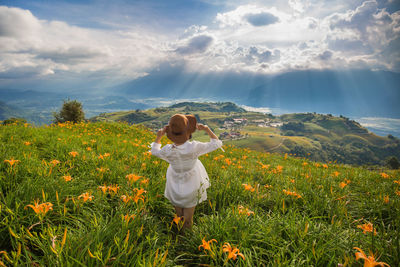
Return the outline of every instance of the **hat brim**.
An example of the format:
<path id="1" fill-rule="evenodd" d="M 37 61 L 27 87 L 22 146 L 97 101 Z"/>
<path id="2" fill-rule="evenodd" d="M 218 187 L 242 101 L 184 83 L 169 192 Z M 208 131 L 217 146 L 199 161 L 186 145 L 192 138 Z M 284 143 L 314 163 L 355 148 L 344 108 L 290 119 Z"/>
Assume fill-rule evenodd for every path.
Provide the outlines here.
<path id="1" fill-rule="evenodd" d="M 196 120 L 195 116 L 191 115 L 183 115 L 187 118 L 188 122 L 187 130 L 181 133 L 177 134 L 172 132 L 171 127 L 168 125 L 166 129 L 166 134 L 167 136 L 172 142 L 177 143 L 179 144 L 184 143 L 191 138 L 191 135 L 196 129 L 197 120 Z"/>

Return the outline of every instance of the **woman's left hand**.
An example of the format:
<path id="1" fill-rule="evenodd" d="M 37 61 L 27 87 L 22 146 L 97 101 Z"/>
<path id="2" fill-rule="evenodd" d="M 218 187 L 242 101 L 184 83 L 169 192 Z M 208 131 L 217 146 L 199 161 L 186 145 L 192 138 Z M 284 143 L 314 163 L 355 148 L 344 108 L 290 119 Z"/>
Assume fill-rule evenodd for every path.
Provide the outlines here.
<path id="1" fill-rule="evenodd" d="M 157 137 L 160 138 L 166 133 L 166 126 L 163 128 L 159 129 L 157 133 Z"/>

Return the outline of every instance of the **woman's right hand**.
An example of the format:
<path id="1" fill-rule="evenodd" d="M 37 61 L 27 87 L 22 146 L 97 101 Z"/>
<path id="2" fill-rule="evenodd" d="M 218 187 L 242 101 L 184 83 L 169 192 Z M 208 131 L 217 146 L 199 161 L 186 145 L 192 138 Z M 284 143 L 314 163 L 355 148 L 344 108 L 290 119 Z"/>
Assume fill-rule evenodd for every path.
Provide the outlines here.
<path id="1" fill-rule="evenodd" d="M 166 128 L 168 126 L 166 126 L 163 128 L 159 129 L 157 133 L 157 137 L 160 138 L 166 133 Z"/>
<path id="2" fill-rule="evenodd" d="M 200 123 L 196 123 L 198 124 L 196 126 L 198 130 L 207 130 L 208 128 L 208 126 Z"/>

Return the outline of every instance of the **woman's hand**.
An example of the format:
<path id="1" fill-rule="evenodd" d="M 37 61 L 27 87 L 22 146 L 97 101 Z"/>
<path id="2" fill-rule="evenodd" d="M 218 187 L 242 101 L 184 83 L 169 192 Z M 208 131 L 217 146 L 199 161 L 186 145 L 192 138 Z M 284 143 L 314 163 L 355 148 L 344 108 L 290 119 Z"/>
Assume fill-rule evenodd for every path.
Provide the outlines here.
<path id="1" fill-rule="evenodd" d="M 166 126 L 163 128 L 159 129 L 156 136 L 155 143 L 160 143 L 161 141 L 162 136 L 164 136 L 165 135 L 167 126 Z"/>
<path id="2" fill-rule="evenodd" d="M 196 127 L 197 127 L 198 130 L 202 130 L 206 131 L 208 128 L 209 130 L 208 126 L 203 124 L 197 123 Z"/>
<path id="3" fill-rule="evenodd" d="M 157 137 L 160 138 L 166 133 L 166 126 L 163 128 L 159 129 L 157 133 Z"/>

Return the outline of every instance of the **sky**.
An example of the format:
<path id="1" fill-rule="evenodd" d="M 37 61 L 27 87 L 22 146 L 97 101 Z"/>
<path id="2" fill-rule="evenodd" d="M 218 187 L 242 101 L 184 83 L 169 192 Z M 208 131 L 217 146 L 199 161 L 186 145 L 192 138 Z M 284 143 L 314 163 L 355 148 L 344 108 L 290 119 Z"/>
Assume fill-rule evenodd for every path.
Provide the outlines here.
<path id="1" fill-rule="evenodd" d="M 331 70 L 362 69 L 400 72 L 400 1 L 392 0 L 287 0 L 244 1 L 240 0 L 110 0 L 42 0 L 38 1 L 0 0 L 0 86 L 5 87 L 13 84 L 46 81 L 60 84 L 83 80 L 106 86 L 140 78 L 165 65 L 178 66 L 188 72 L 203 73 L 244 72 L 270 75 L 299 70 Z"/>

